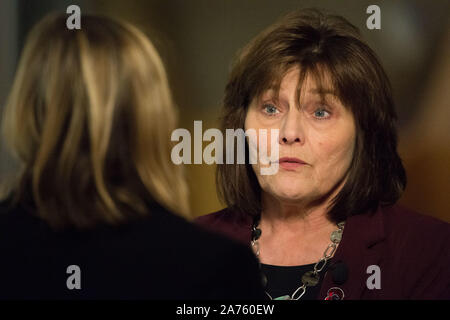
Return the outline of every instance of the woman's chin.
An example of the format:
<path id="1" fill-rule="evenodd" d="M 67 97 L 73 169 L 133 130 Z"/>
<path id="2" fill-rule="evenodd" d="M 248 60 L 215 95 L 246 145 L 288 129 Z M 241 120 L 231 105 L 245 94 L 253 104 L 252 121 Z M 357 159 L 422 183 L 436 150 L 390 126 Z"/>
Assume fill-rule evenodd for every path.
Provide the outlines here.
<path id="1" fill-rule="evenodd" d="M 307 194 L 304 190 L 291 188 L 287 189 L 285 185 L 284 187 L 277 188 L 276 190 L 272 190 L 272 195 L 278 199 L 282 201 L 289 202 L 296 202 L 304 200 L 307 196 Z"/>

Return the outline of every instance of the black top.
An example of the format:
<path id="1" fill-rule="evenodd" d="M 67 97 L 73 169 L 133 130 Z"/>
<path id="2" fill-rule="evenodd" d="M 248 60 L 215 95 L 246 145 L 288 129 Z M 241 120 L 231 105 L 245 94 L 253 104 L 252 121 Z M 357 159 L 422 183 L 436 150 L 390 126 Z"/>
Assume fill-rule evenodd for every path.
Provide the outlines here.
<path id="1" fill-rule="evenodd" d="M 156 205 L 151 210 L 148 218 L 138 220 L 116 227 L 103 225 L 89 231 L 72 231 L 56 232 L 49 228 L 45 222 L 33 215 L 33 211 L 20 206 L 8 208 L 5 203 L 0 203 L 0 299 L 264 299 L 256 259 L 249 248 L 223 237 L 209 233 Z M 67 282 L 76 284 L 75 277 L 78 271 L 68 270 L 71 265 L 80 267 L 80 279 L 81 289 L 68 289 Z"/>
<path id="2" fill-rule="evenodd" d="M 315 263 L 314 264 L 295 266 L 280 266 L 261 264 L 261 270 L 267 278 L 267 283 L 266 292 L 274 299 L 281 296 L 288 295 L 290 296 L 303 284 L 301 279 L 303 274 L 309 271 L 313 271 Z M 321 299 L 326 297 L 318 297 L 322 282 L 323 276 L 326 272 L 327 267 L 326 265 L 319 274 L 320 278 L 319 283 L 315 286 L 307 287 L 305 293 L 300 300 L 310 300 Z M 298 298 L 299 291 L 296 295 Z"/>

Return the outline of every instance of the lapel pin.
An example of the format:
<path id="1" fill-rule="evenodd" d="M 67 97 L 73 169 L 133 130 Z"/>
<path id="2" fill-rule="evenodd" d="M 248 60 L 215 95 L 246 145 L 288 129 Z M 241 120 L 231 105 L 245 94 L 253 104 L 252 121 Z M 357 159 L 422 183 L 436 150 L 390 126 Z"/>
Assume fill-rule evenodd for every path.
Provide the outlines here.
<path id="1" fill-rule="evenodd" d="M 327 291 L 327 295 L 324 300 L 343 300 L 345 295 L 344 296 L 344 292 L 341 288 L 337 287 L 332 287 Z"/>

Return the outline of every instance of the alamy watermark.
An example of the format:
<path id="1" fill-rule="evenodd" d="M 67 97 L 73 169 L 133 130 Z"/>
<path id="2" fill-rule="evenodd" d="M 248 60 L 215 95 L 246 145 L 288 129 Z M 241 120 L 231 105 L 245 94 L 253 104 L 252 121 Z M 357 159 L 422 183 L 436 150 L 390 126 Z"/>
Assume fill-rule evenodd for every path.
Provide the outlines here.
<path id="1" fill-rule="evenodd" d="M 67 267 L 66 272 L 66 273 L 70 275 L 67 279 L 66 281 L 66 285 L 69 290 L 75 290 L 73 289 L 80 290 L 81 288 L 81 270 L 79 266 L 77 265 L 71 265 Z"/>
<path id="2" fill-rule="evenodd" d="M 175 129 L 172 133 L 170 140 L 180 142 L 172 148 L 171 155 L 172 162 L 177 165 L 184 164 L 192 164 L 192 141 L 193 143 L 194 155 L 193 164 L 205 164 L 246 164 L 246 140 L 248 144 L 249 160 L 249 164 L 257 164 L 259 160 L 261 175 L 272 175 L 277 173 L 279 168 L 279 145 L 278 141 L 279 137 L 279 129 L 260 129 L 257 131 L 254 129 L 247 129 L 244 133 L 244 129 L 225 129 L 225 140 L 221 130 L 214 128 L 210 128 L 203 132 L 202 127 L 202 121 L 194 121 L 194 139 L 192 139 L 191 134 L 187 129 L 181 128 Z M 203 150 L 202 146 L 204 141 L 212 141 Z M 225 160 L 224 157 L 224 139 L 225 141 Z M 268 140 L 269 130 L 270 132 L 270 142 Z"/>
<path id="3" fill-rule="evenodd" d="M 79 6 L 75 5 L 71 5 L 67 7 L 66 12 L 66 13 L 71 15 L 66 19 L 66 25 L 69 30 L 72 30 L 77 29 L 77 30 L 81 29 L 81 10 Z"/>
<path id="4" fill-rule="evenodd" d="M 369 5 L 366 10 L 366 13 L 371 15 L 366 19 L 366 27 L 370 30 L 381 29 L 381 8 L 377 5 Z M 77 5 L 71 5 L 66 8 L 66 13 L 71 15 L 66 19 L 66 25 L 69 30 L 77 29 L 77 30 L 81 29 L 81 8 Z"/>
<path id="5" fill-rule="evenodd" d="M 367 7 L 366 12 L 368 14 L 372 14 L 367 18 L 366 22 L 366 26 L 369 30 L 373 30 L 375 29 L 380 30 L 381 28 L 381 10 L 379 6 L 377 5 L 371 5 Z"/>
<path id="6" fill-rule="evenodd" d="M 366 285 L 369 290 L 377 289 L 381 289 L 381 270 L 379 266 L 377 265 L 369 265 L 366 270 L 366 273 L 371 275 L 367 278 L 366 283 Z"/>

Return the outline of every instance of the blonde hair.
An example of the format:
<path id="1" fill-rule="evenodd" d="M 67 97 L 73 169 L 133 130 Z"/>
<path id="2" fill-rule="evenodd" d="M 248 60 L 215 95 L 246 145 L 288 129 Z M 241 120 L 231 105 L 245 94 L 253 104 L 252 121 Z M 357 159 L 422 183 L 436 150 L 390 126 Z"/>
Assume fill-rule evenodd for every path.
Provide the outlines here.
<path id="1" fill-rule="evenodd" d="M 52 13 L 36 25 L 28 36 L 4 115 L 3 128 L 6 140 L 21 164 L 21 171 L 11 189 L 15 201 L 21 201 L 31 194 L 39 216 L 56 228 L 71 226 L 82 228 L 90 227 L 100 223 L 116 224 L 134 215 L 141 216 L 147 213 L 149 204 L 154 200 L 171 211 L 187 216 L 188 212 L 187 184 L 184 179 L 182 168 L 173 164 L 170 158 L 171 143 L 170 136 L 176 125 L 176 112 L 169 88 L 166 73 L 158 53 L 146 36 L 136 28 L 127 23 L 100 16 L 83 15 L 81 30 L 68 30 L 66 26 L 66 16 Z"/>

